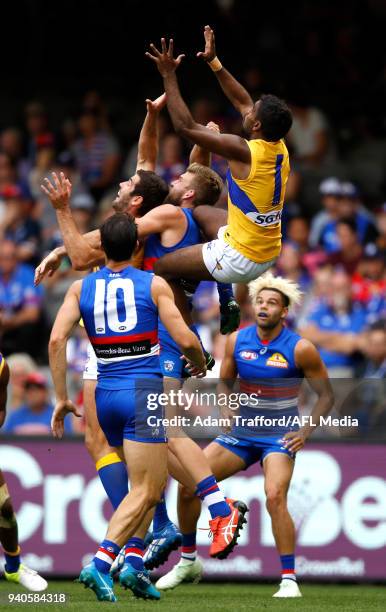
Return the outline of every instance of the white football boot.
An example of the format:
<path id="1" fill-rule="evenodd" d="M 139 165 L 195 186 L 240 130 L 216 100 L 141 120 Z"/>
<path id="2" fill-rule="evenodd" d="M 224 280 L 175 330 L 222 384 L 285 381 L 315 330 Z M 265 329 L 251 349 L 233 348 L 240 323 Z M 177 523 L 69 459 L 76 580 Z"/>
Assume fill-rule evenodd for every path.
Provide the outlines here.
<path id="1" fill-rule="evenodd" d="M 279 598 L 288 598 L 303 597 L 300 591 L 296 580 L 284 578 L 281 582 L 279 586 L 279 590 L 272 597 Z"/>
<path id="2" fill-rule="evenodd" d="M 169 572 L 158 580 L 155 585 L 158 590 L 166 590 L 173 589 L 183 582 L 197 583 L 201 580 L 203 573 L 203 564 L 197 559 L 191 562 L 187 562 L 183 559 L 180 559 L 179 563 L 174 566 Z"/>
<path id="3" fill-rule="evenodd" d="M 37 571 L 31 569 L 21 563 L 17 572 L 11 573 L 4 572 L 5 577 L 7 581 L 16 583 L 20 584 L 26 588 L 30 591 L 37 592 L 44 591 L 48 585 L 47 581 L 38 574 Z"/>

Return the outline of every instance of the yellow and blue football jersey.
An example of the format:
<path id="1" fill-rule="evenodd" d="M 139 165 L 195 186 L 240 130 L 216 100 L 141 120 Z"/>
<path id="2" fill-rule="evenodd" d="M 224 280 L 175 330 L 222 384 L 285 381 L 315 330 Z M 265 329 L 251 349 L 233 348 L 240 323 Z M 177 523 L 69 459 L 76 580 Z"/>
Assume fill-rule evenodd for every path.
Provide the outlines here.
<path id="1" fill-rule="evenodd" d="M 260 139 L 255 139 L 247 142 L 251 152 L 251 168 L 249 176 L 245 179 L 235 179 L 229 169 L 227 174 L 228 190 L 228 224 L 224 237 L 226 242 L 249 259 L 257 263 L 269 261 L 279 255 L 281 247 L 281 220 L 285 191 L 290 169 L 288 152 L 284 140 L 270 142 Z"/>

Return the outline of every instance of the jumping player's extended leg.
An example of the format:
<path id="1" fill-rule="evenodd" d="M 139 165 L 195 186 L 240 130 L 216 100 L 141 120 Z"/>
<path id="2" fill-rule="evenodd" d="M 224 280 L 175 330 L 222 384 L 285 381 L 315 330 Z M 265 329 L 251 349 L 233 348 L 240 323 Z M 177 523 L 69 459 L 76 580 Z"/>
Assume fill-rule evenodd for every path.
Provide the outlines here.
<path id="1" fill-rule="evenodd" d="M 273 597 L 297 597 L 302 596 L 296 583 L 295 564 L 295 527 L 287 507 L 287 495 L 294 467 L 294 460 L 284 453 L 269 453 L 263 461 L 264 485 L 266 497 L 266 506 L 271 518 L 273 535 L 280 558 L 282 569 L 282 580 L 279 591 Z"/>
<path id="2" fill-rule="evenodd" d="M 155 274 L 159 275 L 169 281 L 174 279 L 203 280 L 214 280 L 212 276 L 205 265 L 202 252 L 203 248 L 203 244 L 199 244 L 176 250 L 172 253 L 168 253 L 155 262 L 154 269 Z"/>
<path id="3" fill-rule="evenodd" d="M 188 485 L 182 474 L 183 470 L 181 464 L 177 463 L 175 457 L 169 464 L 169 471 L 184 484 L 179 484 L 178 499 L 178 515 L 180 528 L 183 535 L 181 558 L 178 564 L 167 574 L 158 580 L 156 586 L 160 589 L 171 589 L 183 582 L 198 582 L 202 575 L 202 564 L 197 560 L 196 543 L 196 533 L 198 520 L 201 512 L 201 503 L 199 498 L 195 495 L 193 487 Z M 216 443 L 211 443 L 204 449 L 204 453 L 214 477 L 219 481 L 227 478 L 245 468 L 245 463 L 240 457 Z"/>

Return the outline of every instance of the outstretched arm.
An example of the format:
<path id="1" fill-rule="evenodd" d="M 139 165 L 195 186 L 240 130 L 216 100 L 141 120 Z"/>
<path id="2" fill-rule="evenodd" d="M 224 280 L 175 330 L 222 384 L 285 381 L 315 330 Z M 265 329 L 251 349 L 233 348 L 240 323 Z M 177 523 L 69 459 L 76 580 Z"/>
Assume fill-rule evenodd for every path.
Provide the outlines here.
<path id="1" fill-rule="evenodd" d="M 211 163 L 211 154 L 208 150 L 201 147 L 195 144 L 191 151 L 189 159 L 189 164 L 196 163 L 205 166 L 210 167 Z M 214 122 L 210 122 L 205 126 L 215 132 L 220 133 L 220 129 L 218 125 Z"/>
<path id="2" fill-rule="evenodd" d="M 175 303 L 173 293 L 170 287 L 166 281 L 160 277 L 154 276 L 151 290 L 152 298 L 158 309 L 160 319 L 173 339 L 178 345 L 182 352 L 193 368 L 196 374 L 200 377 L 205 375 L 206 369 L 205 357 L 203 353 L 202 348 L 197 336 L 189 329 Z"/>
<path id="3" fill-rule="evenodd" d="M 66 375 L 67 366 L 66 351 L 67 342 L 73 327 L 80 320 L 79 300 L 81 288 L 81 281 L 76 281 L 70 288 L 67 293 L 64 302 L 57 315 L 51 334 L 49 345 L 49 362 L 57 401 L 51 422 L 51 427 L 53 432 L 56 437 L 62 437 L 64 430 L 64 417 L 71 412 L 80 418 L 81 414 L 74 404 L 68 398 L 67 392 Z"/>
<path id="4" fill-rule="evenodd" d="M 169 46 L 167 50 L 165 39 L 161 39 L 162 53 L 152 43 L 150 46 L 153 53 L 146 53 L 147 57 L 156 63 L 159 71 L 164 81 L 164 86 L 167 98 L 167 106 L 176 132 L 182 135 L 196 144 L 229 160 L 250 164 L 251 160 L 250 150 L 245 140 L 238 136 L 227 134 L 219 134 L 200 124 L 195 122 L 181 95 L 175 72 L 184 56 L 180 55 L 175 59 L 173 55 L 173 40 L 169 40 Z"/>
<path id="5" fill-rule="evenodd" d="M 77 270 L 86 270 L 105 261 L 104 254 L 100 247 L 100 233 L 98 229 L 83 235 L 79 232 L 72 215 L 70 207 L 71 183 L 62 172 L 59 176 L 55 173 L 52 173 L 52 183 L 48 179 L 44 179 L 45 184 L 41 186 L 42 190 L 48 197 L 52 205 L 55 209 L 59 226 L 67 253 L 71 260 L 73 267 Z"/>
<path id="6" fill-rule="evenodd" d="M 154 171 L 156 166 L 158 154 L 158 143 L 159 139 L 158 132 L 158 117 L 160 112 L 166 104 L 166 95 L 165 93 L 153 101 L 149 99 L 146 100 L 147 112 L 140 134 L 138 145 L 137 167 L 137 171 L 141 169 L 143 170 Z"/>
<path id="7" fill-rule="evenodd" d="M 197 57 L 203 58 L 209 65 L 217 78 L 224 93 L 238 112 L 243 116 L 252 109 L 254 105 L 251 97 L 247 91 L 222 65 L 216 55 L 214 31 L 207 24 L 204 29 L 205 47 L 205 51 L 197 53 Z"/>

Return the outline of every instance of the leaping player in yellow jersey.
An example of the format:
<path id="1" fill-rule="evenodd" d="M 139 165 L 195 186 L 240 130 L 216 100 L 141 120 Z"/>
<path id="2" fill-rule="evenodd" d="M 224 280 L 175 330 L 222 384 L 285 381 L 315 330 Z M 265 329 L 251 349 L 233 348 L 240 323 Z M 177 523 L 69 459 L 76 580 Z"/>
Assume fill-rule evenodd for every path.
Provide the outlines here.
<path id="1" fill-rule="evenodd" d="M 156 63 L 164 82 L 168 109 L 176 132 L 198 145 L 227 159 L 229 163 L 228 179 L 228 226 L 219 229 L 217 239 L 202 245 L 194 245 L 165 256 L 156 263 L 155 272 L 167 279 L 214 279 L 221 282 L 234 283 L 247 283 L 257 278 L 275 263 L 281 248 L 281 218 L 287 181 L 289 173 L 289 158 L 284 139 L 292 124 L 291 112 L 285 103 L 274 95 L 263 95 L 255 104 L 245 89 L 221 64 L 216 55 L 213 29 L 206 25 L 204 33 L 205 39 L 205 51 L 197 54 L 205 60 L 214 72 L 225 94 L 242 116 L 244 129 L 249 137 L 249 141 L 233 134 L 218 134 L 195 122 L 181 95 L 175 72 L 184 56 L 174 57 L 172 39 L 167 47 L 165 39 L 161 39 L 161 52 L 151 43 L 151 52 L 145 54 Z"/>

